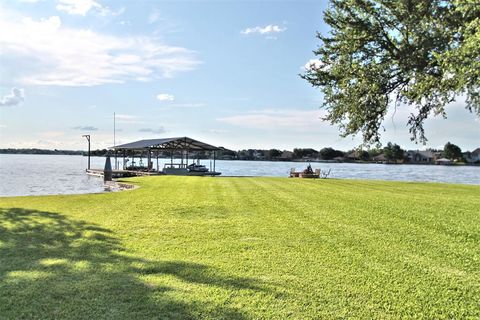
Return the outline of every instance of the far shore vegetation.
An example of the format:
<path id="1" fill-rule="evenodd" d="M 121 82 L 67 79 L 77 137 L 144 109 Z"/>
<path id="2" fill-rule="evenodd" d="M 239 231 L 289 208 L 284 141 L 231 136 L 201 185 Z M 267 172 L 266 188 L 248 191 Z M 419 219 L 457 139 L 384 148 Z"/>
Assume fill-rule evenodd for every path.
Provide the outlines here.
<path id="1" fill-rule="evenodd" d="M 480 147 L 472 151 L 463 152 L 457 145 L 448 142 L 443 149 L 409 150 L 403 150 L 399 145 L 389 142 L 384 148 L 371 148 L 367 150 L 361 149 L 354 149 L 346 151 L 338 150 L 330 147 L 326 147 L 319 150 L 311 148 L 294 148 L 293 151 L 274 149 L 247 149 L 235 151 L 226 149 L 223 149 L 217 152 L 216 157 L 221 160 L 245 160 L 268 161 L 313 161 L 348 162 L 365 162 L 399 164 L 401 163 L 428 164 L 480 164 Z M 0 154 L 35 154 L 58 155 L 87 155 L 87 151 L 75 150 L 58 150 L 38 149 L 34 148 L 30 149 L 10 149 L 0 149 Z M 91 150 L 91 156 L 105 156 L 108 154 L 112 155 L 111 151 L 104 149 Z M 193 157 L 201 159 L 205 159 L 210 157 L 209 153 L 205 152 L 192 152 Z M 161 158 L 168 158 L 171 156 L 169 151 L 160 151 L 158 155 Z M 140 152 L 135 156 L 141 156 Z"/>

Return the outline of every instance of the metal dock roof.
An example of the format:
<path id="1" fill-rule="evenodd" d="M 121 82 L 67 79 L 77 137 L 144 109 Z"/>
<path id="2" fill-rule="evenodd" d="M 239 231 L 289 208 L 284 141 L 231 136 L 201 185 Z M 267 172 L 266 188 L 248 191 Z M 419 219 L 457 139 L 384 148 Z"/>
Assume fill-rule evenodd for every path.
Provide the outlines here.
<path id="1" fill-rule="evenodd" d="M 151 139 L 141 140 L 125 144 L 113 146 L 111 149 L 118 150 L 150 150 L 154 149 L 171 150 L 205 150 L 207 151 L 220 150 L 224 148 L 214 146 L 188 137 L 175 137 L 173 138 Z"/>

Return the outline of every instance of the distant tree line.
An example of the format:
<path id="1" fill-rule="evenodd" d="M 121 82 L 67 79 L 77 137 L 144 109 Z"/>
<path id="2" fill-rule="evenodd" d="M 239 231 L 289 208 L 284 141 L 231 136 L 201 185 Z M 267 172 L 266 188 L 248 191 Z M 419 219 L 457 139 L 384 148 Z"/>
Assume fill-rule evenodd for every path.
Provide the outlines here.
<path id="1" fill-rule="evenodd" d="M 428 149 L 424 151 L 407 151 L 403 149 L 397 144 L 389 142 L 382 148 L 373 148 L 366 150 L 358 149 L 354 149 L 347 151 L 338 150 L 331 147 L 325 147 L 319 150 L 311 148 L 294 148 L 293 151 L 274 149 L 246 149 L 235 151 L 222 148 L 216 152 L 216 158 L 226 160 L 250 160 L 281 161 L 316 161 L 363 162 L 399 163 L 418 162 L 431 162 L 431 160 L 445 159 L 458 162 L 480 162 L 480 147 L 472 152 L 463 152 L 457 145 L 447 142 L 442 150 Z M 8 148 L 6 149 L 0 149 L 0 154 L 41 154 L 64 155 L 87 155 L 87 151 L 60 150 L 56 149 L 52 150 L 32 148 L 28 149 L 18 149 Z M 205 151 L 189 152 L 189 159 L 207 159 L 211 157 L 211 153 Z M 109 154 L 113 156 L 113 152 L 106 149 L 91 150 L 91 156 L 105 156 Z M 157 155 L 161 158 L 169 158 L 173 154 L 169 151 L 160 151 Z M 135 152 L 135 157 L 146 157 L 146 153 Z M 182 155 L 181 151 L 174 151 L 173 157 L 177 158 Z M 117 153 L 118 157 L 123 157 L 123 153 Z M 130 157 L 133 155 L 129 152 L 126 156 Z M 420 159 L 416 158 L 416 154 L 420 154 Z M 152 156 L 156 157 L 157 153 Z M 429 161 L 422 161 L 425 159 Z"/>
<path id="2" fill-rule="evenodd" d="M 12 148 L 5 148 L 0 150 L 0 154 L 31 154 L 36 155 L 34 154 L 45 155 L 87 155 L 87 151 L 75 150 L 61 150 L 55 149 L 51 150 L 49 149 L 27 148 L 22 148 L 18 149 Z M 106 149 L 101 149 L 97 150 L 91 150 L 91 156 L 105 156 L 109 150 Z"/>
<path id="3" fill-rule="evenodd" d="M 362 162 L 375 162 L 398 163 L 417 162 L 414 157 L 414 153 L 419 152 L 412 150 L 408 151 L 403 149 L 397 144 L 389 142 L 382 148 L 373 148 L 366 150 L 358 149 L 354 149 L 347 151 L 338 150 L 331 147 L 326 147 L 319 150 L 311 148 L 296 148 L 291 151 L 275 149 L 247 149 L 235 151 L 228 150 L 224 150 L 217 153 L 219 159 L 243 160 L 289 161 L 299 161 L 334 160 L 340 162 L 358 161 Z M 443 150 L 429 149 L 422 151 L 425 158 L 431 155 L 431 159 L 436 159 L 445 158 L 453 161 L 464 162 L 471 157 L 473 153 L 469 151 L 463 152 L 458 146 L 448 142 L 445 146 Z M 478 148 L 476 153 L 480 152 Z"/>
<path id="4" fill-rule="evenodd" d="M 6 148 L 8 149 L 0 149 L 0 153 L 3 154 L 31 154 L 52 155 L 82 155 L 84 151 L 64 150 L 56 150 L 58 149 L 50 150 L 46 149 L 28 148 L 16 149 L 10 148 Z"/>

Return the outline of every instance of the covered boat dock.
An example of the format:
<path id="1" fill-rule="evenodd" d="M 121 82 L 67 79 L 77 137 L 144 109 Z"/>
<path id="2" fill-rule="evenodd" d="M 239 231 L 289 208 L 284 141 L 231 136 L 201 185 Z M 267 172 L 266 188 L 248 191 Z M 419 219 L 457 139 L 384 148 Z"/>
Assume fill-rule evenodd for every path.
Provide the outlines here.
<path id="1" fill-rule="evenodd" d="M 113 152 L 114 164 L 114 171 L 118 176 L 147 175 L 165 174 L 172 175 L 189 175 L 204 176 L 208 175 L 212 176 L 222 174 L 216 171 L 216 152 L 225 148 L 215 146 L 187 137 L 176 137 L 174 138 L 166 138 L 141 140 L 125 144 L 114 146 L 110 148 Z M 200 158 L 210 160 L 210 167 L 200 164 Z M 162 169 L 159 160 L 161 158 L 170 158 L 169 162 L 164 162 Z M 118 159 L 123 159 L 123 165 L 121 169 Z M 92 174 L 98 173 L 97 170 L 90 170 Z M 146 158 L 146 163 L 142 163 L 144 158 Z"/>

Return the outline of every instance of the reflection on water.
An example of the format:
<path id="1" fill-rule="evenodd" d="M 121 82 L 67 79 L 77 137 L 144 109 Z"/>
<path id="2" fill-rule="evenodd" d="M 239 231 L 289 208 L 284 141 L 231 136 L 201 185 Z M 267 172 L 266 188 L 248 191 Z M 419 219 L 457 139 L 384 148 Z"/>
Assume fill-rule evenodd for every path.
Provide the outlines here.
<path id="1" fill-rule="evenodd" d="M 48 155 L 2 155 L 0 157 L 0 195 L 5 196 L 63 194 L 72 194 L 85 193 L 104 192 L 103 180 L 95 177 L 90 176 L 85 173 L 86 163 L 86 157 L 78 156 Z"/>
<path id="2" fill-rule="evenodd" d="M 77 156 L 47 155 L 0 155 L 0 196 L 65 194 L 103 192 L 103 179 L 86 175 L 87 157 Z M 480 167 L 464 166 L 405 165 L 359 164 L 347 163 L 312 163 L 312 167 L 327 171 L 331 168 L 330 178 L 395 180 L 404 181 L 421 181 L 472 184 L 480 185 Z M 292 167 L 301 170 L 306 168 L 307 163 L 291 162 L 237 161 L 224 161 L 218 160 L 216 164 L 216 170 L 222 172 L 222 176 L 276 176 L 287 177 Z M 91 168 L 104 168 L 105 158 L 99 157 L 91 157 Z M 169 159 L 159 159 L 159 167 L 163 169 L 163 164 L 169 162 Z M 210 160 L 203 160 L 203 164 L 210 168 Z M 153 164 L 156 168 L 156 159 Z M 119 166 L 123 166 L 120 161 Z"/>

